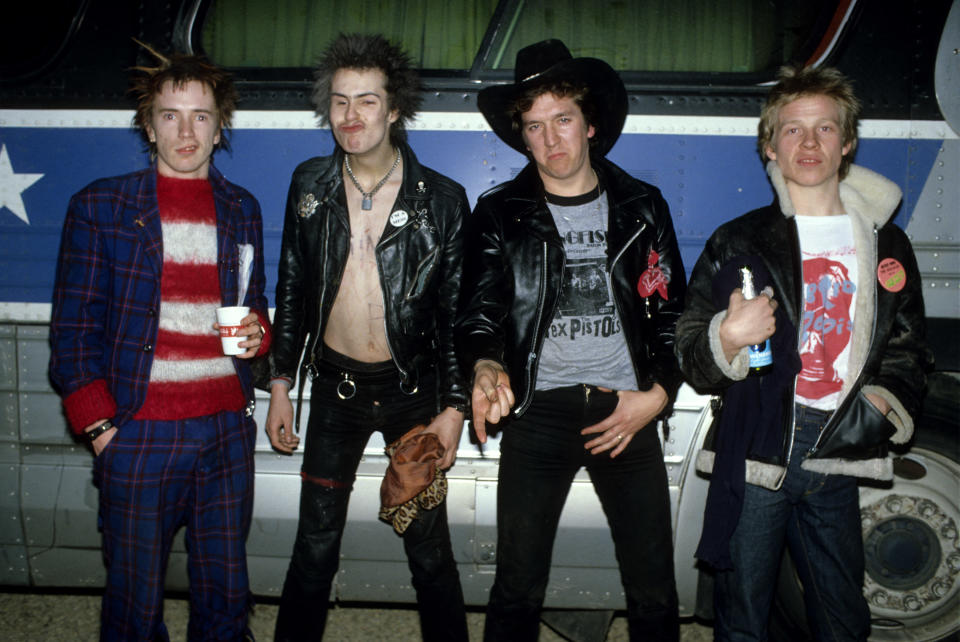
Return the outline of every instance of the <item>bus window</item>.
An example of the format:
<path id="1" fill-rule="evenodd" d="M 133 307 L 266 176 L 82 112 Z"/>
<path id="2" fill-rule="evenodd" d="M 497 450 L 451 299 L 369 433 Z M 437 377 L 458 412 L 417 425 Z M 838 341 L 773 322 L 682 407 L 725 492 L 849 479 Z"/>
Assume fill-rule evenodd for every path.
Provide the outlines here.
<path id="1" fill-rule="evenodd" d="M 340 32 L 379 32 L 398 42 L 412 55 L 419 69 L 456 77 L 472 72 L 474 79 L 508 78 L 519 48 L 547 38 L 561 38 L 576 56 L 593 56 L 608 61 L 630 81 L 650 77 L 669 82 L 688 82 L 700 75 L 727 75 L 730 82 L 768 80 L 784 62 L 821 62 L 851 14 L 857 0 L 618 0 L 407 0 L 340 0 L 208 0 L 198 3 L 204 16 L 194 46 L 222 66 L 250 71 L 312 68 L 320 51 Z"/>
<path id="2" fill-rule="evenodd" d="M 836 29 L 835 14 L 845 18 L 851 1 L 821 0 L 794 2 L 787 0 L 591 0 L 525 0 L 516 3 L 504 13 L 499 30 L 483 67 L 489 71 L 512 69 L 517 51 L 528 44 L 547 38 L 559 38 L 567 44 L 574 56 L 591 56 L 605 60 L 620 72 L 763 74 L 768 76 L 785 62 L 804 62 L 819 49 L 818 45 Z"/>
<path id="3" fill-rule="evenodd" d="M 425 70 L 449 70 L 464 73 L 470 69 L 497 4 L 497 0 L 452 1 L 448 0 L 352 0 L 348 2 L 328 0 L 215 0 L 209 4 L 202 26 L 202 48 L 213 61 L 225 67 L 264 69 L 313 67 L 320 52 L 341 32 L 381 33 L 399 44 L 412 56 L 415 66 Z"/>

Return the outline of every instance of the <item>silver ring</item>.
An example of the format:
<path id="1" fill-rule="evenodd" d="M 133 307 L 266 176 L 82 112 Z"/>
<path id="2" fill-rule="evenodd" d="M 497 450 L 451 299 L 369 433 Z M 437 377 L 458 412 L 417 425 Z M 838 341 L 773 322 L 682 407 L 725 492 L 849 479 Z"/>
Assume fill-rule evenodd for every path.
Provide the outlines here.
<path id="1" fill-rule="evenodd" d="M 623 437 L 623 435 L 622 434 L 618 434 L 617 437 L 618 441 L 622 441 Z"/>
<path id="2" fill-rule="evenodd" d="M 357 387 L 355 382 L 347 375 L 345 375 L 343 380 L 338 383 L 336 387 L 336 393 L 341 400 L 348 400 L 355 396 Z"/>

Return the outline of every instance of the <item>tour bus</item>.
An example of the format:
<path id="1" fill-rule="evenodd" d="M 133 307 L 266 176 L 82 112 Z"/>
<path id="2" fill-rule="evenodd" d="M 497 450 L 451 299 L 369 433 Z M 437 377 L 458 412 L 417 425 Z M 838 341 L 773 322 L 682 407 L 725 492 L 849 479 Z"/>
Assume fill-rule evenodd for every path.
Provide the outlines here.
<path id="1" fill-rule="evenodd" d="M 619 71 L 629 90 L 629 116 L 609 158 L 634 176 L 659 186 L 670 206 L 685 266 L 689 271 L 715 227 L 773 199 L 755 143 L 760 106 L 779 65 L 789 62 L 836 66 L 853 79 L 864 108 L 856 161 L 896 181 L 904 192 L 895 220 L 910 236 L 922 272 L 929 336 L 937 361 L 913 442 L 897 452 L 893 483 L 862 483 L 861 504 L 867 575 L 864 591 L 873 613 L 873 640 L 938 640 L 960 630 L 960 455 L 958 451 L 960 271 L 960 3 L 947 0 L 418 0 L 63 0 L 6 3 L 0 58 L 0 586 L 97 588 L 104 582 L 91 451 L 71 436 L 47 374 L 48 332 L 56 257 L 68 198 L 93 180 L 142 168 L 151 161 L 132 125 L 133 104 L 126 93 L 128 69 L 152 60 L 135 39 L 164 51 L 201 52 L 236 75 L 241 96 L 228 151 L 217 152 L 214 163 L 230 180 L 249 189 L 262 205 L 270 305 L 275 287 L 286 190 L 296 164 L 333 151 L 330 130 L 319 127 L 310 100 L 313 65 L 319 52 L 338 32 L 380 32 L 401 43 L 414 57 L 425 85 L 424 106 L 408 137 L 421 162 L 463 183 L 472 205 L 483 191 L 516 175 L 527 160 L 494 136 L 475 106 L 479 89 L 511 80 L 517 49 L 545 38 L 561 38 L 576 56 L 599 56 Z M 694 561 L 708 482 L 692 465 L 711 421 L 710 400 L 684 385 L 669 424 L 659 426 L 670 489 L 681 616 L 710 618 L 710 576 Z M 359 469 L 332 600 L 396 603 L 415 601 L 400 540 L 378 517 L 379 485 L 387 463 L 382 439 L 374 435 Z M 581 472 L 573 484 L 557 535 L 547 601 L 551 612 L 592 614 L 623 609 L 624 601 L 608 528 L 587 476 Z M 480 446 L 467 427 L 449 476 L 449 515 L 455 552 L 468 604 L 486 604 L 496 562 L 497 439 Z M 279 595 L 297 525 L 301 455 L 278 455 L 260 429 L 256 450 L 256 495 L 248 549 L 253 592 L 266 598 Z M 773 619 L 776 640 L 806 638 L 801 589 L 788 556 L 784 557 Z M 167 584 L 172 591 L 188 587 L 182 536 L 171 555 Z M 263 427 L 268 397 L 260 392 L 255 417 Z"/>

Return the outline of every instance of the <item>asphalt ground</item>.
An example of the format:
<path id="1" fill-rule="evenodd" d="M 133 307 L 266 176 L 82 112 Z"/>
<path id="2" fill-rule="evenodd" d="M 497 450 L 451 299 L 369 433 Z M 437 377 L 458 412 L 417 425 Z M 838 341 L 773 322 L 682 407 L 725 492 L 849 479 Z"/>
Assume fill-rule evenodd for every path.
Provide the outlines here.
<path id="1" fill-rule="evenodd" d="M 98 639 L 100 596 L 95 592 L 30 592 L 11 589 L 0 593 L 0 640 L 7 642 L 79 642 Z M 420 639 L 417 612 L 409 605 L 340 604 L 330 609 L 325 639 L 330 642 L 363 642 L 416 641 Z M 178 642 L 186 639 L 188 608 L 186 596 L 179 595 L 164 600 L 165 617 L 171 641 Z M 258 603 L 251 617 L 251 627 L 258 642 L 273 641 L 273 628 L 277 611 L 276 600 Z M 681 642 L 705 642 L 712 639 L 712 628 L 696 623 L 684 623 L 681 627 Z M 618 613 L 614 618 L 607 636 L 607 642 L 628 641 L 626 618 Z M 482 641 L 483 609 L 471 609 L 468 613 L 468 625 L 471 641 Z M 565 639 L 541 623 L 540 642 L 561 642 Z"/>

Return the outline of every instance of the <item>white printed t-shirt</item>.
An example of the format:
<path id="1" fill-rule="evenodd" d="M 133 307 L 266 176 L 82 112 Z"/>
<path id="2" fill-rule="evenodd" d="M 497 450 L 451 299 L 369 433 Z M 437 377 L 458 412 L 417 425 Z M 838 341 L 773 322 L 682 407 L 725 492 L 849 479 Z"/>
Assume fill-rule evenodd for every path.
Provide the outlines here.
<path id="1" fill-rule="evenodd" d="M 801 404 L 828 411 L 836 409 L 844 381 L 848 375 L 848 367 L 856 298 L 857 269 L 856 252 L 850 219 L 845 215 L 830 216 L 796 216 L 801 254 L 803 277 L 803 314 L 799 337 L 799 351 L 803 367 L 797 379 L 796 400 Z"/>

